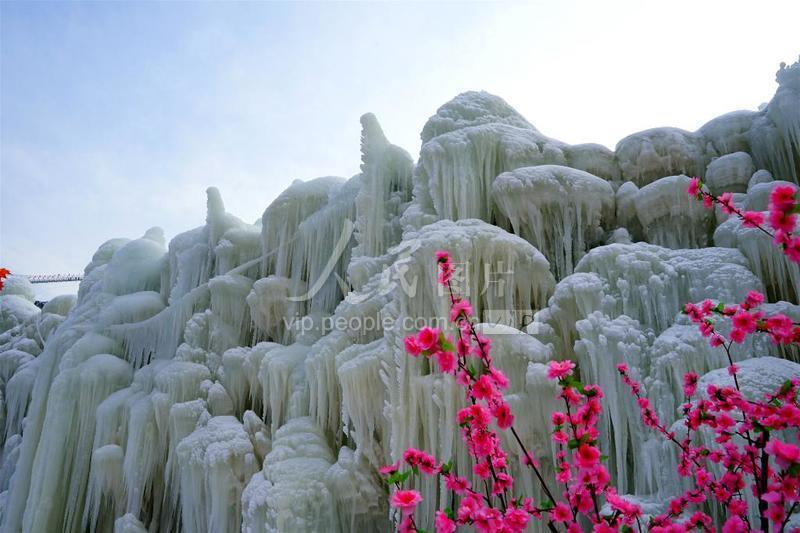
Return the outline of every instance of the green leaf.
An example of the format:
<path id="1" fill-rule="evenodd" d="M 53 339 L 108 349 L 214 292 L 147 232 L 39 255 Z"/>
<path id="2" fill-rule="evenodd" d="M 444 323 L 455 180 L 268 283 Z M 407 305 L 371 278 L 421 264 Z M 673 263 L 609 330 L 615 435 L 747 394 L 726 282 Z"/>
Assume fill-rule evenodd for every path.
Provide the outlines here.
<path id="1" fill-rule="evenodd" d="M 608 455 L 604 454 L 603 453 L 600 457 L 600 460 L 603 461 L 607 461 L 609 457 Z"/>
<path id="2" fill-rule="evenodd" d="M 453 352 L 455 351 L 453 344 L 449 342 L 444 332 L 440 331 L 439 338 L 439 343 L 441 347 L 444 351 L 448 351 Z"/>
<path id="3" fill-rule="evenodd" d="M 575 449 L 579 447 L 581 443 L 577 440 L 573 438 L 568 441 L 568 448 L 571 450 Z"/>
<path id="4" fill-rule="evenodd" d="M 403 472 L 396 472 L 390 476 L 387 480 L 387 484 L 403 483 L 410 475 L 412 471 L 408 470 Z"/>
<path id="5" fill-rule="evenodd" d="M 412 467 L 412 470 L 415 475 L 419 475 L 419 469 L 416 465 Z"/>
<path id="6" fill-rule="evenodd" d="M 553 503 L 552 502 L 548 500 L 543 503 L 538 508 L 542 511 L 547 511 L 551 510 L 555 507 Z"/>
<path id="7" fill-rule="evenodd" d="M 470 377 L 475 378 L 476 372 L 471 362 L 467 366 L 467 371 L 470 376 Z"/>
<path id="8" fill-rule="evenodd" d="M 455 514 L 452 508 L 449 507 L 444 510 L 444 511 L 448 518 L 452 520 L 455 520 Z"/>
<path id="9" fill-rule="evenodd" d="M 453 463 L 452 459 L 446 463 L 442 464 L 441 469 L 441 473 L 446 474 L 450 472 L 452 468 Z"/>
<path id="10" fill-rule="evenodd" d="M 713 310 L 719 313 L 721 313 L 724 311 L 725 307 L 725 306 L 724 302 L 719 302 L 715 308 Z"/>

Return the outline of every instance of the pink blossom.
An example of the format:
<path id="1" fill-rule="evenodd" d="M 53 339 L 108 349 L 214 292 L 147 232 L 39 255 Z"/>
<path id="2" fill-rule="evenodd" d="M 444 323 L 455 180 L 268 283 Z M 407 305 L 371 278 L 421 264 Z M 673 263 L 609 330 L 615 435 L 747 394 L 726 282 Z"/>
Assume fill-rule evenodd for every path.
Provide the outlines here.
<path id="1" fill-rule="evenodd" d="M 456 363 L 456 359 L 455 355 L 451 352 L 447 351 L 437 351 L 435 355 L 437 361 L 439 365 L 440 370 L 444 373 L 453 373 L 457 366 Z"/>
<path id="2" fill-rule="evenodd" d="M 443 250 L 435 251 L 435 255 L 437 263 L 449 262 L 451 260 L 450 257 L 449 252 Z"/>
<path id="3" fill-rule="evenodd" d="M 379 469 L 379 473 L 382 475 L 389 475 L 393 474 L 399 470 L 400 461 L 399 460 L 393 464 L 384 466 Z"/>
<path id="4" fill-rule="evenodd" d="M 406 352 L 415 357 L 419 355 L 422 351 L 422 349 L 418 342 L 416 337 L 414 335 L 405 337 L 404 342 Z"/>
<path id="5" fill-rule="evenodd" d="M 457 476 L 453 474 L 449 474 L 445 476 L 445 483 L 447 488 L 457 494 L 461 495 L 466 494 L 470 486 L 469 482 L 466 478 Z"/>
<path id="6" fill-rule="evenodd" d="M 800 448 L 794 445 L 787 443 L 785 443 L 776 438 L 772 438 L 766 446 L 765 450 L 768 454 L 773 455 L 780 466 L 785 468 L 795 463 L 800 463 Z"/>
<path id="7" fill-rule="evenodd" d="M 701 188 L 701 182 L 699 177 L 693 177 L 690 182 L 687 192 L 689 196 L 697 197 L 700 192 Z"/>
<path id="8" fill-rule="evenodd" d="M 450 320 L 455 323 L 461 317 L 468 319 L 473 313 L 473 309 L 469 301 L 465 299 L 461 299 L 452 304 L 450 312 Z"/>
<path id="9" fill-rule="evenodd" d="M 454 533 L 456 530 L 456 523 L 447 516 L 444 512 L 440 511 L 436 511 L 434 525 L 436 533 Z"/>
<path id="10" fill-rule="evenodd" d="M 687 397 L 693 396 L 697 388 L 698 376 L 695 372 L 690 372 L 685 374 L 683 379 L 684 383 L 683 386 L 684 392 Z"/>
<path id="11" fill-rule="evenodd" d="M 555 380 L 564 378 L 572 374 L 572 370 L 575 368 L 575 364 L 569 360 L 565 360 L 560 362 L 552 361 L 549 364 L 547 374 L 548 379 Z"/>
<path id="12" fill-rule="evenodd" d="M 509 385 L 509 381 L 507 377 L 503 372 L 495 367 L 491 367 L 489 370 L 489 374 L 493 379 L 496 386 L 500 389 L 506 389 Z"/>
<path id="13" fill-rule="evenodd" d="M 575 459 L 578 466 L 582 468 L 592 468 L 598 464 L 601 453 L 596 447 L 585 444 L 579 446 L 575 455 Z"/>
<path id="14" fill-rule="evenodd" d="M 796 203 L 795 194 L 796 190 L 793 185 L 781 185 L 773 188 L 770 194 L 770 210 L 781 211 L 790 211 L 795 207 Z"/>
<path id="15" fill-rule="evenodd" d="M 742 222 L 745 227 L 756 228 L 763 225 L 765 221 L 765 217 L 762 212 L 754 211 L 746 211 L 741 214 L 742 218 Z"/>
<path id="16" fill-rule="evenodd" d="M 495 418 L 500 429 L 507 429 L 513 425 L 514 417 L 509 406 L 506 402 L 499 402 L 492 411 Z"/>
<path id="17" fill-rule="evenodd" d="M 505 526 L 513 533 L 524 531 L 530 519 L 530 515 L 525 510 L 517 508 L 509 508 L 505 514 Z"/>
<path id="18" fill-rule="evenodd" d="M 439 329 L 425 326 L 420 331 L 417 337 L 417 344 L 424 350 L 431 350 L 437 346 L 439 341 L 440 333 Z"/>
<path id="19" fill-rule="evenodd" d="M 472 389 L 472 395 L 477 399 L 486 399 L 494 397 L 496 392 L 493 380 L 489 376 L 484 374 L 474 382 Z"/>
<path id="20" fill-rule="evenodd" d="M 423 498 L 419 492 L 415 490 L 398 490 L 393 493 L 390 499 L 390 502 L 392 506 L 400 509 L 406 512 L 411 511 L 421 502 Z"/>
<path id="21" fill-rule="evenodd" d="M 785 246 L 784 251 L 785 255 L 793 262 L 800 263 L 800 237 L 793 237 Z"/>
<path id="22" fill-rule="evenodd" d="M 750 312 L 744 311 L 739 311 L 732 317 L 731 322 L 734 328 L 740 329 L 746 333 L 751 333 L 755 331 L 757 327 L 756 316 Z"/>
<path id="23" fill-rule="evenodd" d="M 566 504 L 562 502 L 558 502 L 552 511 L 552 516 L 554 521 L 559 522 L 566 522 L 572 518 L 572 514 L 569 508 Z"/>
<path id="24" fill-rule="evenodd" d="M 787 213 L 780 211 L 770 211 L 769 216 L 769 226 L 775 230 L 782 231 L 788 234 L 791 234 L 795 228 L 797 217 L 795 214 Z"/>
<path id="25" fill-rule="evenodd" d="M 734 214 L 735 210 L 732 193 L 726 192 L 716 198 L 720 204 L 724 213 L 729 214 Z"/>
<path id="26" fill-rule="evenodd" d="M 764 302 L 764 295 L 757 291 L 749 291 L 746 297 L 744 302 L 742 303 L 742 307 L 747 310 L 751 309 L 760 305 Z"/>

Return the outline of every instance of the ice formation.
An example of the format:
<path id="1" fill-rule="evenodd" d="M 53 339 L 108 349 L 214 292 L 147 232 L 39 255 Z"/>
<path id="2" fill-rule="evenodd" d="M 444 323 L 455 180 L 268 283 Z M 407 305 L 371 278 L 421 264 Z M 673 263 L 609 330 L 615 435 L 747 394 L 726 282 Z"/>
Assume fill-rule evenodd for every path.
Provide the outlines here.
<path id="1" fill-rule="evenodd" d="M 466 451 L 457 435 L 455 413 L 464 401 L 451 378 L 404 354 L 402 337 L 447 315 L 448 302 L 437 283 L 433 252 L 448 249 L 457 264 L 455 288 L 473 301 L 482 332 L 493 339 L 496 364 L 512 378 L 507 398 L 517 414 L 516 428 L 550 473 L 554 451 L 546 429 L 555 394 L 544 364 L 553 359 L 575 359 L 584 379 L 604 387 L 609 405 L 602 422 L 603 443 L 617 486 L 655 509 L 679 488 L 673 454 L 639 424 L 637 408 L 616 377 L 613 364 L 625 361 L 642 381 L 664 421 L 678 418 L 682 374 L 690 369 L 704 376 L 702 382 L 726 380 L 725 361 L 680 314 L 684 302 L 712 298 L 738 302 L 750 289 L 765 290 L 772 308 L 800 320 L 800 273 L 768 241 L 719 212 L 707 211 L 684 194 L 690 175 L 701 175 L 715 192 L 732 191 L 739 206 L 765 211 L 770 190 L 782 182 L 797 183 L 800 170 L 800 65 L 780 68 L 776 96 L 759 111 L 738 111 L 713 119 L 695 132 L 663 127 L 629 135 L 613 151 L 597 144 L 570 145 L 544 135 L 499 97 L 483 92 L 463 93 L 441 107 L 423 128 L 418 162 L 389 142 L 373 114 L 361 117 L 361 172 L 348 180 L 328 177 L 295 182 L 265 209 L 261 222 L 249 225 L 227 212 L 218 189 L 208 188 L 206 224 L 175 236 L 168 244 L 157 227 L 137 239 L 112 239 L 100 246 L 87 266 L 77 297 L 57 297 L 39 308 L 26 278 L 10 276 L 0 294 L 0 521 L 2 532 L 150 532 L 388 531 L 393 517 L 377 467 L 395 461 L 407 446 L 423 447 L 468 476 Z M 749 391 L 764 391 L 780 376 L 798 374 L 799 352 L 754 339 L 734 351 Z M 424 480 L 420 527 L 430 528 L 430 513 L 446 492 L 432 480 Z M 519 477 L 527 493 L 538 496 L 533 480 Z"/>

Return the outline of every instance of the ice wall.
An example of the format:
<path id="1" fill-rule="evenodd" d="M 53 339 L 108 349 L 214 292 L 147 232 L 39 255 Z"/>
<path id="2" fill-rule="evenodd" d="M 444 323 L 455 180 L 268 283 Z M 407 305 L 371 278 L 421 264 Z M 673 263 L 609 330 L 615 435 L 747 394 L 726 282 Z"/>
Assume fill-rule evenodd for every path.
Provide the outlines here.
<path id="1" fill-rule="evenodd" d="M 551 359 L 575 359 L 584 380 L 602 384 L 609 407 L 601 421 L 610 470 L 620 488 L 658 506 L 678 488 L 673 455 L 639 425 L 637 410 L 612 369 L 624 361 L 643 382 L 663 420 L 674 421 L 681 398 L 681 374 L 691 369 L 713 380 L 726 363 L 679 313 L 685 302 L 713 298 L 737 302 L 751 289 L 766 291 L 772 308 L 800 320 L 798 270 L 768 243 L 723 214 L 706 210 L 684 194 L 690 175 L 702 175 L 714 191 L 732 190 L 737 205 L 762 211 L 774 185 L 799 181 L 800 63 L 780 68 L 776 96 L 760 111 L 738 111 L 713 119 L 695 132 L 661 127 L 627 136 L 612 150 L 596 144 L 572 145 L 547 137 L 498 96 L 469 91 L 444 104 L 423 127 L 418 162 L 389 142 L 373 114 L 361 117 L 361 172 L 349 180 L 328 177 L 295 182 L 265 209 L 260 225 L 249 225 L 227 212 L 219 190 L 208 188 L 206 223 L 166 241 L 157 227 L 137 239 L 112 239 L 100 246 L 87 266 L 77 297 L 59 297 L 38 308 L 26 278 L 10 277 L 0 295 L 0 524 L 3 532 L 282 531 L 389 531 L 392 526 L 378 467 L 397 459 L 406 446 L 420 446 L 453 463 L 459 475 L 472 476 L 454 421 L 464 399 L 450 377 L 403 353 L 402 337 L 428 323 L 447 329 L 448 300 L 436 282 L 435 250 L 449 249 L 457 265 L 454 287 L 474 303 L 482 332 L 492 339 L 496 363 L 512 377 L 507 399 L 517 414 L 516 428 L 550 473 L 554 451 L 546 429 L 555 394 L 544 365 Z M 796 367 L 756 356 L 800 360 L 799 352 L 756 340 L 734 351 L 755 391 L 769 382 L 777 370 L 796 373 Z M 448 493 L 433 480 L 425 480 L 420 526 L 430 529 L 429 513 Z M 512 472 L 530 495 L 539 493 L 513 460 Z"/>

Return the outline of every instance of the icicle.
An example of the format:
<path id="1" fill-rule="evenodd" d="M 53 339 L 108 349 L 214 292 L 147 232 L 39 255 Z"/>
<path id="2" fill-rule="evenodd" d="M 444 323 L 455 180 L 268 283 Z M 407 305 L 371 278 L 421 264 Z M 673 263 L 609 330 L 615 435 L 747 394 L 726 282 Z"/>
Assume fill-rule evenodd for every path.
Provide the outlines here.
<path id="1" fill-rule="evenodd" d="M 686 192 L 691 179 L 683 175 L 661 178 L 639 189 L 632 201 L 645 240 L 649 243 L 674 249 L 687 248 L 702 248 L 709 245 L 715 224 L 713 213 L 694 198 L 690 197 Z"/>
<path id="2" fill-rule="evenodd" d="M 605 405 L 616 406 L 612 409 L 604 409 L 599 426 L 601 450 L 609 450 L 609 469 L 621 493 L 630 491 L 640 494 L 651 494 L 658 488 L 658 464 L 646 464 L 641 462 L 643 444 L 650 438 L 659 438 L 646 430 L 640 423 L 638 406 L 620 379 L 616 368 L 617 364 L 624 362 L 637 369 L 643 367 L 650 341 L 640 328 L 637 322 L 623 315 L 612 320 L 598 311 L 576 324 L 579 335 L 575 348 L 582 379 L 587 383 L 597 384 L 603 389 Z M 638 466 L 634 469 L 629 468 L 629 460 Z"/>
<path id="3" fill-rule="evenodd" d="M 383 482 L 363 456 L 347 447 L 339 448 L 337 461 L 329 468 L 324 477 L 324 481 L 334 498 L 338 516 L 338 531 L 346 532 L 353 531 L 368 533 L 385 531 L 385 522 L 387 514 L 386 495 Z"/>
<path id="4" fill-rule="evenodd" d="M 308 397 L 307 384 L 305 376 L 305 360 L 311 346 L 300 344 L 294 344 L 289 346 L 275 348 L 267 352 L 262 359 L 258 375 L 261 384 L 264 403 L 263 417 L 271 423 L 272 436 L 288 420 L 300 416 L 306 416 L 308 412 Z"/>
<path id="5" fill-rule="evenodd" d="M 341 446 L 341 393 L 336 370 L 336 363 L 337 355 L 354 343 L 345 331 L 335 330 L 313 345 L 310 349 L 305 363 L 309 386 L 309 413 L 311 418 L 320 429 L 327 435 L 329 442 L 337 446 Z"/>
<path id="6" fill-rule="evenodd" d="M 391 359 L 391 353 L 386 348 L 385 342 L 381 339 L 366 345 L 354 345 L 340 352 L 336 357 L 336 372 L 341 389 L 342 399 L 342 422 L 345 432 L 355 443 L 357 452 L 363 454 L 376 469 L 384 465 L 389 457 L 386 439 L 389 430 L 387 421 L 383 415 L 385 390 L 380 374 L 383 362 Z"/>
<path id="7" fill-rule="evenodd" d="M 301 222 L 297 229 L 296 240 L 291 261 L 291 286 L 289 295 L 295 309 L 300 316 L 316 312 L 331 314 L 346 292 L 347 286 L 344 278 L 354 244 L 353 229 L 356 218 L 355 200 L 361 186 L 361 181 L 358 177 L 350 180 L 331 193 L 331 197 L 326 205 Z"/>
<path id="8" fill-rule="evenodd" d="M 772 241 L 770 237 L 764 234 L 757 229 L 744 227 L 737 218 L 731 217 L 718 227 L 714 234 L 714 241 L 717 246 L 725 246 L 738 249 L 749 261 L 750 267 L 757 277 L 764 283 L 768 300 L 773 301 L 782 300 L 796 302 L 800 299 L 800 266 L 796 263 L 792 263 Z M 796 227 L 800 227 L 799 221 Z"/>
<path id="9" fill-rule="evenodd" d="M 555 276 L 559 279 L 572 273 L 575 264 L 591 247 L 602 239 L 604 225 L 608 227 L 613 222 L 614 210 L 614 192 L 609 183 L 584 171 L 555 165 L 542 165 L 522 168 L 496 176 L 492 185 L 492 195 L 500 210 L 509 220 L 514 232 L 536 246 L 549 260 Z"/>
<path id="10" fill-rule="evenodd" d="M 718 195 L 727 192 L 746 192 L 750 179 L 755 171 L 752 159 L 748 153 L 739 151 L 739 152 L 732 153 L 713 159 L 706 169 L 704 181 L 712 194 Z"/>
<path id="11" fill-rule="evenodd" d="M 209 296 L 209 290 L 207 285 L 202 285 L 185 295 L 157 314 L 140 322 L 109 326 L 107 332 L 111 337 L 121 340 L 125 348 L 128 359 L 137 369 L 152 359 L 166 359 L 172 357 L 180 342 L 187 322 L 195 312 L 208 306 Z"/>
<path id="12" fill-rule="evenodd" d="M 752 145 L 754 158 L 759 168 L 768 168 L 777 178 L 800 183 L 800 107 L 797 103 L 800 99 L 800 61 L 786 67 L 783 63 L 776 76 L 779 86 L 778 90 L 749 133 L 749 137 Z"/>
<path id="13" fill-rule="evenodd" d="M 95 425 L 95 408 L 111 393 L 128 385 L 131 379 L 131 367 L 124 361 L 111 355 L 96 355 L 74 368 L 59 374 L 53 382 L 40 444 L 38 448 L 31 478 L 31 487 L 24 519 L 23 529 L 27 531 L 79 531 L 91 458 L 91 443 L 94 437 Z"/>
<path id="14" fill-rule="evenodd" d="M 199 427 L 177 445 L 177 454 L 180 464 L 182 527 L 187 533 L 204 533 L 208 531 L 239 531 L 242 519 L 241 493 L 247 481 L 258 469 L 251 442 L 241 423 L 233 416 L 222 416 L 209 419 L 206 425 Z"/>
<path id="15" fill-rule="evenodd" d="M 617 161 L 614 152 L 599 144 L 589 143 L 569 146 L 564 150 L 567 158 L 567 166 L 572 168 L 579 169 L 608 181 L 619 181 L 621 177 L 621 172 Z"/>
<path id="16" fill-rule="evenodd" d="M 271 339 L 284 343 L 291 342 L 291 332 L 286 321 L 301 318 L 298 314 L 294 312 L 294 304 L 289 300 L 292 281 L 287 278 L 275 276 L 268 276 L 257 281 L 253 284 L 251 292 L 246 297 L 252 319 L 255 338 L 261 340 Z"/>
<path id="17" fill-rule="evenodd" d="M 293 272 L 292 261 L 299 225 L 312 214 L 324 207 L 332 193 L 341 186 L 344 180 L 342 178 L 324 177 L 305 182 L 296 179 L 264 212 L 262 217 L 261 240 L 262 257 L 261 272 L 262 277 L 272 274 L 289 278 Z"/>
<path id="18" fill-rule="evenodd" d="M 615 153 L 624 179 L 632 181 L 640 187 L 664 176 L 683 174 L 693 176 L 702 176 L 705 170 L 707 162 L 703 136 L 676 128 L 654 128 L 630 135 L 618 142 Z"/>
<path id="19" fill-rule="evenodd" d="M 253 280 L 237 274 L 225 274 L 211 279 L 208 284 L 211 297 L 211 309 L 214 315 L 230 326 L 232 330 L 238 337 L 234 345 L 246 344 L 250 337 L 250 323 L 249 308 L 245 300 L 253 285 Z"/>
<path id="20" fill-rule="evenodd" d="M 577 272 L 592 272 L 605 281 L 605 293 L 613 298 L 604 301 L 615 302 L 614 308 L 605 308 L 605 312 L 611 316 L 626 315 L 636 320 L 646 328 L 652 328 L 657 334 L 670 326 L 686 302 L 696 302 L 708 298 L 717 298 L 729 302 L 738 302 L 743 300 L 749 290 L 762 290 L 762 284 L 749 269 L 747 259 L 738 251 L 725 248 L 712 248 L 673 250 L 644 243 L 628 244 L 615 244 L 598 247 L 590 251 L 575 268 Z"/>
<path id="21" fill-rule="evenodd" d="M 246 533 L 275 533 L 287 531 L 336 531 L 333 524 L 338 524 L 337 510 L 333 494 L 325 483 L 325 477 L 334 460 L 334 456 L 326 444 L 320 430 L 307 418 L 295 418 L 280 428 L 275 434 L 272 451 L 265 457 L 263 470 L 254 474 L 241 494 L 242 522 L 241 532 Z"/>
<path id="22" fill-rule="evenodd" d="M 353 252 L 353 256 L 378 256 L 400 241 L 401 231 L 399 217 L 411 199 L 413 164 L 410 156 L 402 149 L 389 143 L 374 115 L 368 113 L 361 117 L 362 130 L 361 135 L 361 186 L 355 201 L 357 212 L 355 224 L 355 237 L 358 243 Z"/>
<path id="23" fill-rule="evenodd" d="M 508 226 L 505 218 L 497 209 L 491 194 L 493 181 L 501 173 L 523 167 L 545 164 L 566 164 L 562 143 L 547 138 L 533 129 L 522 129 L 502 124 L 487 124 L 452 131 L 434 138 L 423 145 L 420 154 L 420 160 L 415 176 L 422 188 L 428 188 L 431 205 L 439 217 L 453 220 L 475 218 L 504 227 Z"/>

